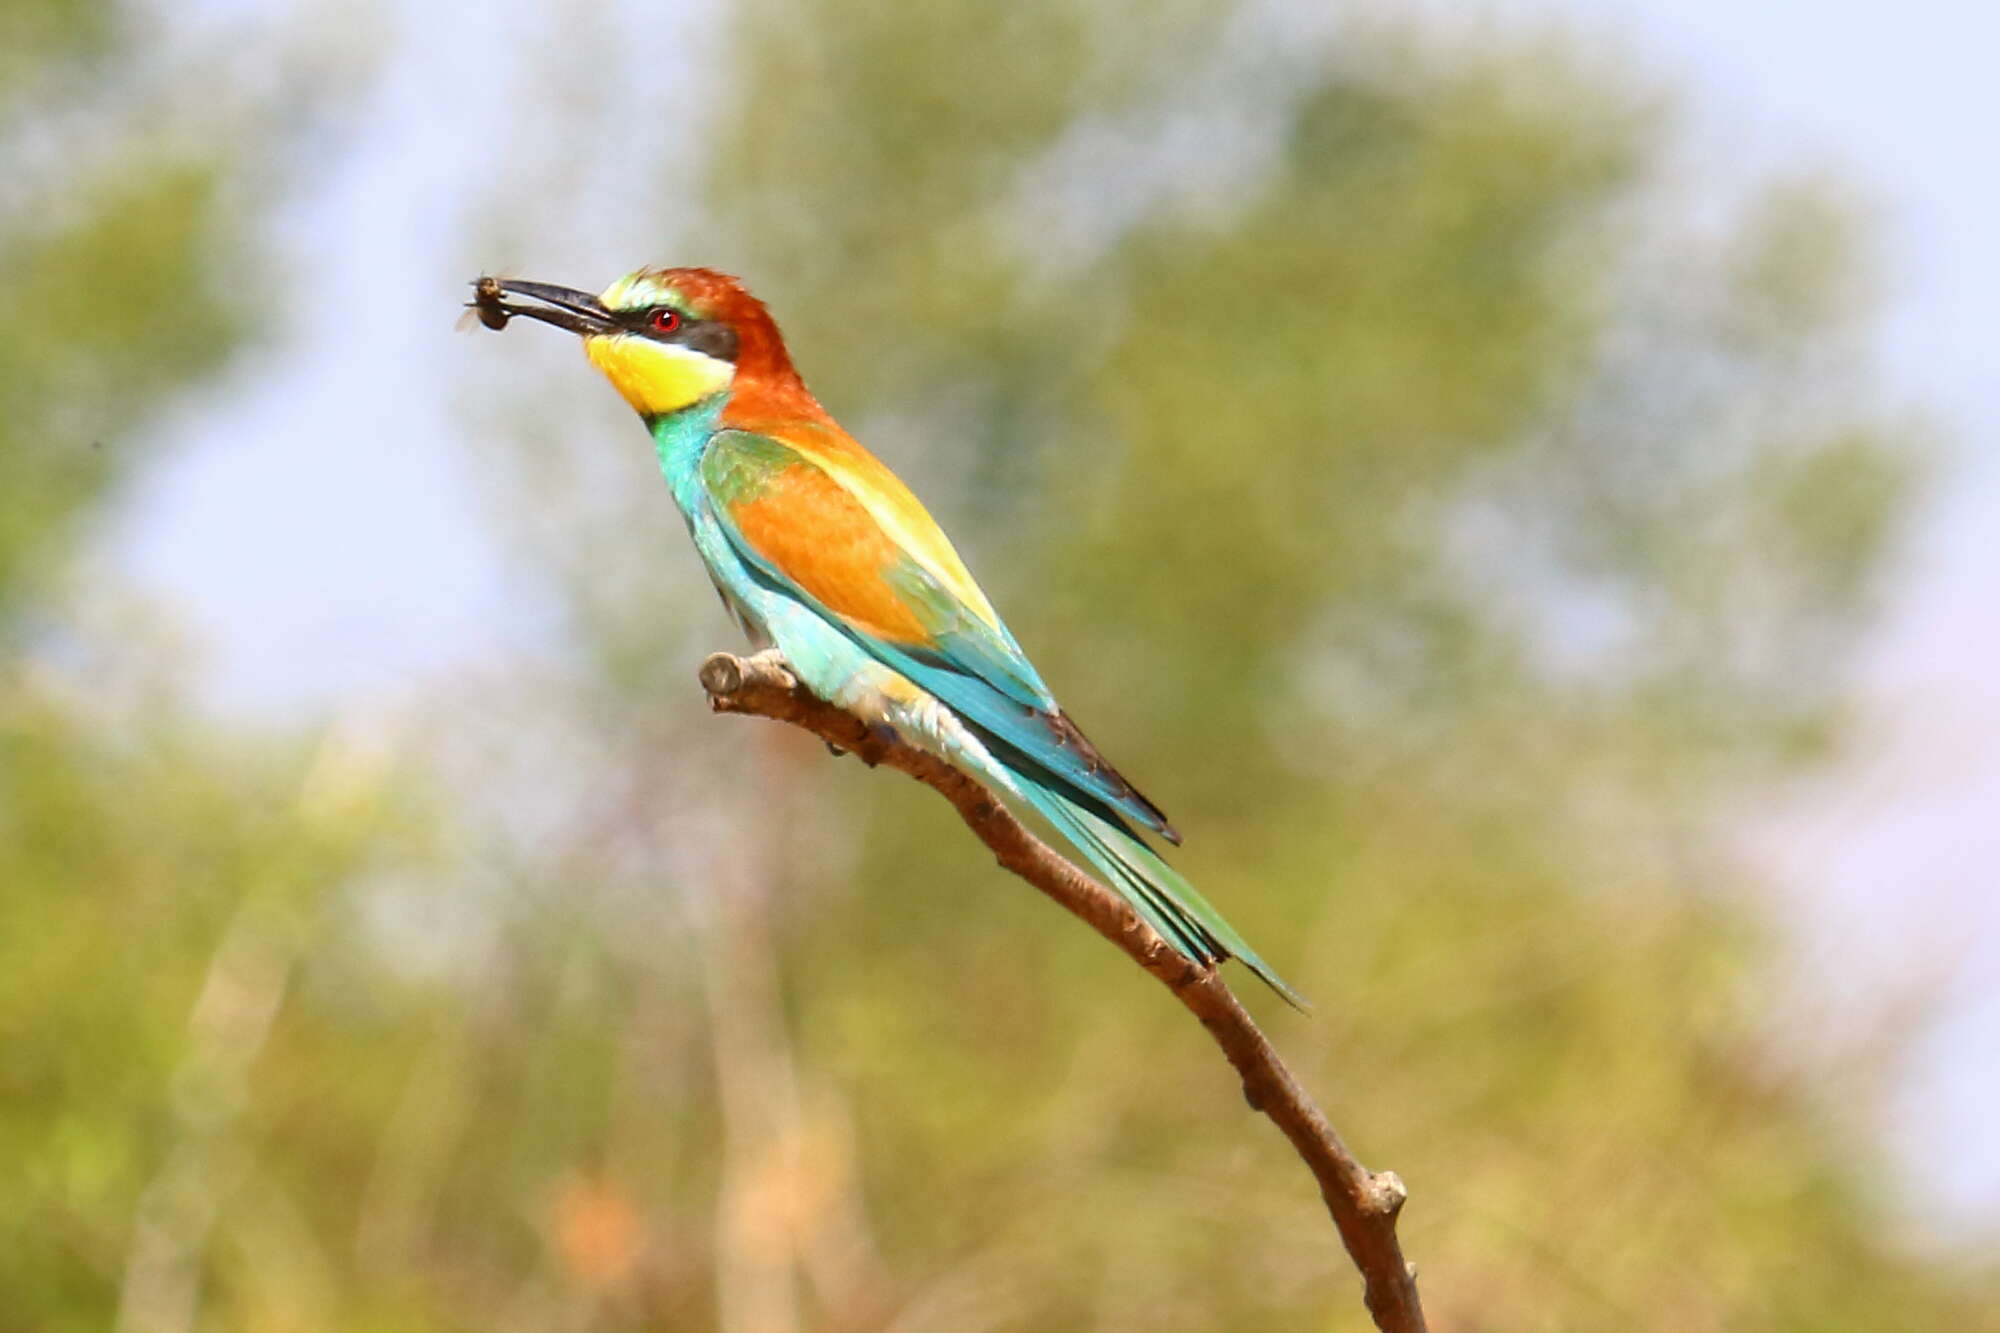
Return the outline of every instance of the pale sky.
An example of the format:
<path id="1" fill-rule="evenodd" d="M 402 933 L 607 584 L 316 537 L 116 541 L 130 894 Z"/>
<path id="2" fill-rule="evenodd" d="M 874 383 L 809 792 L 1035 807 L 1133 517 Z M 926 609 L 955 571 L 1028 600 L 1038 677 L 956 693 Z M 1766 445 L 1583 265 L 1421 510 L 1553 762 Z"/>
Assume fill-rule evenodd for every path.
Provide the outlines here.
<path id="1" fill-rule="evenodd" d="M 1993 536 L 2000 509 L 2000 383 L 1993 356 L 2000 285 L 2000 111 L 1991 61 L 2000 47 L 2000 6 L 1921 0 L 1896 5 L 1668 0 L 1494 0 L 1496 22 L 1571 14 L 1587 36 L 1685 94 L 1690 149 L 1735 176 L 1812 164 L 1854 179 L 1875 210 L 1890 289 L 1883 353 L 1897 391 L 1943 424 L 1950 447 L 1891 611 L 1864 664 L 1865 747 L 1839 779 L 1747 832 L 1796 904 L 1801 968 L 1837 991 L 1923 962 L 1941 937 L 1964 950 L 1946 1010 L 1911 1059 L 1889 1132 L 1963 1223 L 2000 1228 L 2000 847 L 2000 563 Z M 356 341 L 335 322 L 296 313 L 268 347 L 192 402 L 167 426 L 178 450 L 135 490 L 105 549 L 121 571 L 177 609 L 201 646 L 206 698 L 222 711 L 311 720 L 410 693 L 459 667 L 533 642 L 484 516 L 463 407 L 447 395 L 462 360 L 489 349 L 450 330 L 459 282 L 482 268 L 516 264 L 587 285 L 672 244 L 641 218 L 604 220 L 604 233 L 545 255 L 469 253 L 464 197 L 506 167 L 507 101 L 477 90 L 505 87 L 523 60 L 569 32 L 573 7 L 522 0 L 458 7 L 403 0 L 387 5 L 381 73 L 322 143 L 313 179 L 282 210 L 275 245 L 321 292 L 366 294 L 371 337 Z M 570 273 L 563 263 L 598 250 L 627 256 L 607 271 Z M 693 29 L 704 10 L 681 6 L 674 22 Z"/>

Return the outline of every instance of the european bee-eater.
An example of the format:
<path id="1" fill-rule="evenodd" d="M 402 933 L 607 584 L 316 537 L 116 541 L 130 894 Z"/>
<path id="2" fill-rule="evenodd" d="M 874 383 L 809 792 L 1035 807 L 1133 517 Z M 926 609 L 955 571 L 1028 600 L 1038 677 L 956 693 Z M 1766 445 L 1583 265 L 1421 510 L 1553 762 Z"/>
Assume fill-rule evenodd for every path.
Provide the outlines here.
<path id="1" fill-rule="evenodd" d="M 536 282 L 481 278 L 473 304 L 490 328 L 524 315 L 578 334 L 587 356 L 646 423 L 669 485 L 715 586 L 752 638 L 774 645 L 808 690 L 982 777 L 1046 816 L 1150 926 L 1182 954 L 1207 964 L 1235 955 L 1290 1002 L 1300 1000 L 1204 899 L 1132 830 L 1135 823 L 1178 845 L 1179 837 L 1160 810 L 1117 772 L 1069 719 L 937 525 L 905 484 L 831 419 L 799 377 L 767 308 L 732 277 L 700 267 L 638 270 L 597 295 Z"/>

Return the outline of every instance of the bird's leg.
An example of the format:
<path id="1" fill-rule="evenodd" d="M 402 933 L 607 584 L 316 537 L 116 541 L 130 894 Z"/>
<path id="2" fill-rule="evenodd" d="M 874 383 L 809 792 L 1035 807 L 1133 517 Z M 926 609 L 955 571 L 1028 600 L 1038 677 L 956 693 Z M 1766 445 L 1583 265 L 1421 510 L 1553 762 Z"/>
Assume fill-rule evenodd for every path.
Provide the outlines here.
<path id="1" fill-rule="evenodd" d="M 797 674 L 792 668 L 782 652 L 776 646 L 764 646 L 749 656 L 748 661 L 768 665 L 783 673 L 795 686 L 799 683 Z"/>

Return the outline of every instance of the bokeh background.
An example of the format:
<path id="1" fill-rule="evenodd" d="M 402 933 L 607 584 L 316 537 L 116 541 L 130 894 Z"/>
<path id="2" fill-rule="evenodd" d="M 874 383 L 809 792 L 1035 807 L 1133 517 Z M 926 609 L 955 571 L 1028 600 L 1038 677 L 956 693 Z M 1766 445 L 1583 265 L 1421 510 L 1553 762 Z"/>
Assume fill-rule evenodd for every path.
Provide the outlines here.
<path id="1" fill-rule="evenodd" d="M 0 37 L 0 1330 L 887 1330 L 1364 1328 L 1357 1286 L 1306 1176 L 1179 1009 L 1086 931 L 997 870 L 935 798 L 772 727 L 708 716 L 691 675 L 705 651 L 734 645 L 629 414 L 552 331 L 452 332 L 464 281 L 488 269 L 594 287 L 643 262 L 707 262 L 751 277 L 826 403 L 926 495 L 1069 707 L 1190 835 L 1179 863 L 1319 1006 L 1310 1020 L 1250 997 L 1360 1154 L 1410 1182 L 1404 1234 L 1439 1329 L 1976 1329 L 2000 1296 L 2000 935 L 1993 463 L 1994 21 L 1956 6 L 1358 5 L 1220 0 L 475 5 L 9 0 Z"/>

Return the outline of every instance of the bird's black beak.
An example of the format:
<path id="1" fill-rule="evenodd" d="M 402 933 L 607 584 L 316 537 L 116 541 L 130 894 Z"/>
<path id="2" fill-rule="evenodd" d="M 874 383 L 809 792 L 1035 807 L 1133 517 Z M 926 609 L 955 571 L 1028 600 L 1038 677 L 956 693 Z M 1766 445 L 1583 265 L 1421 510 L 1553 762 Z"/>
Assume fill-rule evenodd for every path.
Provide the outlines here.
<path id="1" fill-rule="evenodd" d="M 502 330 L 511 316 L 527 316 L 583 336 L 613 332 L 622 327 L 594 294 L 548 284 L 482 276 L 474 282 L 475 298 L 467 306 L 477 311 L 480 321 L 489 329 Z M 536 304 L 515 304 L 507 297 L 524 297 Z"/>

